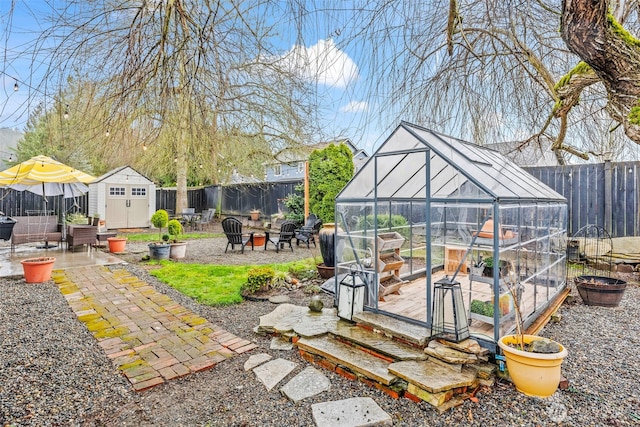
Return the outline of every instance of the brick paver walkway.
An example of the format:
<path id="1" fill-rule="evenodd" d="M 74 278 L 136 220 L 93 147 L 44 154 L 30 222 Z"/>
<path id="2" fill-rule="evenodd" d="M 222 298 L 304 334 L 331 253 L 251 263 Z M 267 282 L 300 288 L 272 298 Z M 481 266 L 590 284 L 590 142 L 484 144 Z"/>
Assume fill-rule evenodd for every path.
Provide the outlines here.
<path id="1" fill-rule="evenodd" d="M 114 364 L 128 378 L 135 390 L 140 391 L 162 383 L 168 380 L 209 368 L 226 359 L 256 348 L 255 344 L 234 335 L 216 326 L 182 306 L 125 270 L 112 271 L 102 266 L 84 267 L 54 271 L 53 279 L 80 321 L 84 322 Z"/>

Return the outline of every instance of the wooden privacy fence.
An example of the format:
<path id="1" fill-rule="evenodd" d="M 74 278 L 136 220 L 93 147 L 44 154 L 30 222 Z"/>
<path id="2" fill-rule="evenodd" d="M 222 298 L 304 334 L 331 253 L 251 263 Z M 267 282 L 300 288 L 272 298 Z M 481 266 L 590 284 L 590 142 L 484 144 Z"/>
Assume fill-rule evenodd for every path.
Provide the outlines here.
<path id="1" fill-rule="evenodd" d="M 536 167 L 528 167 L 524 169 L 568 199 L 568 229 L 570 236 L 583 226 L 591 224 L 602 226 L 614 237 L 640 236 L 640 162 L 621 162 L 617 163 L 605 162 L 605 163 L 562 166 Z M 241 184 L 225 186 L 214 186 L 188 190 L 188 204 L 199 212 L 208 208 L 216 208 L 218 213 L 225 215 L 247 215 L 253 208 L 260 209 L 263 218 L 284 210 L 284 199 L 290 194 L 295 192 L 295 188 L 301 181 L 273 183 Z M 0 189 L 0 211 L 11 216 L 25 215 L 28 210 L 43 210 L 42 197 L 31 193 Z M 67 212 L 79 212 L 87 214 L 87 195 L 71 199 L 62 200 L 60 196 L 48 197 L 47 209 L 59 213 L 63 205 Z M 175 210 L 175 189 L 156 189 L 156 208 Z"/>
<path id="2" fill-rule="evenodd" d="M 524 169 L 556 191 L 568 199 L 568 231 L 571 236 L 583 226 L 592 224 L 604 227 L 613 237 L 640 236 L 640 162 L 606 162 L 597 164 L 539 167 L 528 167 Z"/>

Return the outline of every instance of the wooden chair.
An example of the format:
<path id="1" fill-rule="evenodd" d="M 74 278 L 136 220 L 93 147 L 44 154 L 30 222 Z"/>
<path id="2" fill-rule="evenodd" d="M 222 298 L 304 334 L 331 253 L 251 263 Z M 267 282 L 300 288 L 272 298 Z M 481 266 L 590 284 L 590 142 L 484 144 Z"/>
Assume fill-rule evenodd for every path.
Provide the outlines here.
<path id="1" fill-rule="evenodd" d="M 295 236 L 296 224 L 290 221 L 285 221 L 281 226 L 279 234 L 276 236 L 271 236 L 268 232 L 267 237 L 265 244 L 265 251 L 269 242 L 270 242 L 276 246 L 276 252 L 279 252 L 279 249 L 284 248 L 284 244 L 288 244 L 292 252 L 293 251 L 292 240 Z"/>
<path id="2" fill-rule="evenodd" d="M 235 250 L 235 245 L 241 245 L 241 252 L 244 253 L 244 248 L 248 243 L 253 241 L 253 233 L 247 234 L 242 234 L 242 222 L 234 218 L 225 218 L 222 222 L 223 230 L 228 240 L 227 245 L 225 249 L 225 254 L 227 251 L 230 244 L 233 250 Z M 253 244 L 252 249 L 253 251 Z"/>
<path id="3" fill-rule="evenodd" d="M 299 229 L 295 230 L 296 245 L 298 246 L 301 241 L 307 245 L 307 248 L 309 248 L 312 242 L 316 248 L 316 242 L 315 237 L 318 233 L 323 224 L 322 220 L 318 219 L 314 214 L 310 214 L 304 226 Z M 310 226 L 308 224 L 310 223 L 309 218 L 314 217 L 313 222 Z"/>

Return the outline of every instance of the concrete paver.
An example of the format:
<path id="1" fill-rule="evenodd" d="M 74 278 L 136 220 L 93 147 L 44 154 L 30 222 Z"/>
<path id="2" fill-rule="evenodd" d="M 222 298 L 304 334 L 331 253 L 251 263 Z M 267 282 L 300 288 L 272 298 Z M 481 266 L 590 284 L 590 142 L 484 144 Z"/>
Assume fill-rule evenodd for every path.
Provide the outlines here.
<path id="1" fill-rule="evenodd" d="M 335 401 L 312 404 L 312 413 L 314 421 L 318 427 L 351 427 L 393 425 L 391 417 L 383 410 L 378 406 L 374 400 L 368 397 L 361 397 Z"/>

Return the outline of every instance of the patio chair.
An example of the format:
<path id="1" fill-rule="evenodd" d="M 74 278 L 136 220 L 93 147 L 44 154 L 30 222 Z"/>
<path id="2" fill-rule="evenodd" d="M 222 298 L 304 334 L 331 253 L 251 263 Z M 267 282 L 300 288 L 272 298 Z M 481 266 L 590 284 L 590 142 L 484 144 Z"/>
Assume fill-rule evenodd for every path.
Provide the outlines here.
<path id="1" fill-rule="evenodd" d="M 292 240 L 295 236 L 296 224 L 290 221 L 285 221 L 281 226 L 279 234 L 276 236 L 271 236 L 267 233 L 267 239 L 265 243 L 265 249 L 266 251 L 269 241 L 276 246 L 276 252 L 279 252 L 280 248 L 284 249 L 284 245 L 288 244 L 292 252 L 293 251 Z"/>
<path id="2" fill-rule="evenodd" d="M 205 227 L 210 225 L 214 218 L 215 213 L 216 209 L 215 208 L 211 208 L 203 212 L 199 220 L 195 224 L 197 229 L 202 231 Z"/>
<path id="3" fill-rule="evenodd" d="M 318 219 L 315 215 L 312 214 L 315 219 L 311 226 L 308 226 L 309 222 L 310 215 L 306 222 L 304 226 L 299 229 L 295 230 L 296 245 L 298 246 L 301 241 L 307 245 L 307 248 L 309 248 L 312 242 L 316 248 L 316 241 L 315 237 L 318 233 L 323 224 L 322 220 Z"/>
<path id="4" fill-rule="evenodd" d="M 253 233 L 247 234 L 242 234 L 242 222 L 234 218 L 225 218 L 222 222 L 223 230 L 228 240 L 227 245 L 225 249 L 225 254 L 227 251 L 230 244 L 233 250 L 235 250 L 235 245 L 241 245 L 241 252 L 244 253 L 244 249 L 247 244 L 253 240 Z M 252 248 L 253 251 L 253 245 Z"/>

